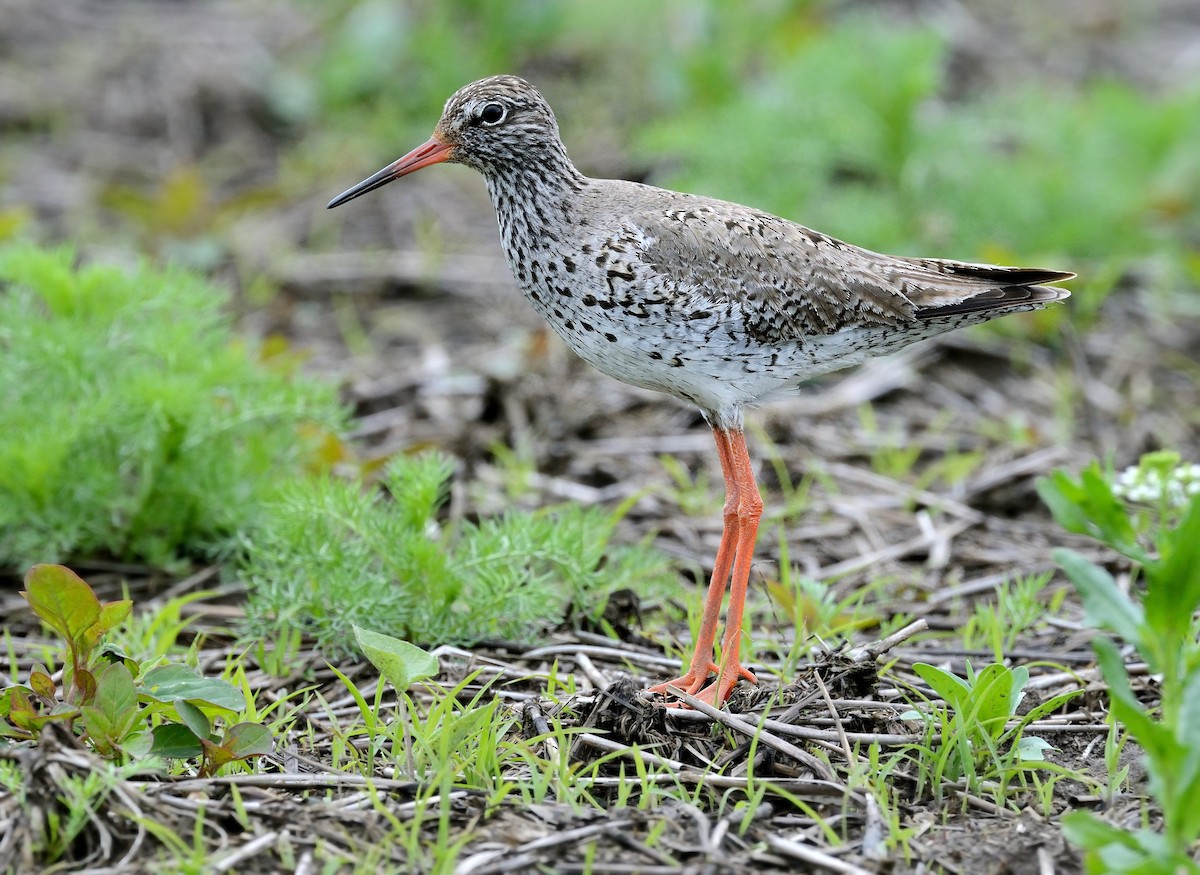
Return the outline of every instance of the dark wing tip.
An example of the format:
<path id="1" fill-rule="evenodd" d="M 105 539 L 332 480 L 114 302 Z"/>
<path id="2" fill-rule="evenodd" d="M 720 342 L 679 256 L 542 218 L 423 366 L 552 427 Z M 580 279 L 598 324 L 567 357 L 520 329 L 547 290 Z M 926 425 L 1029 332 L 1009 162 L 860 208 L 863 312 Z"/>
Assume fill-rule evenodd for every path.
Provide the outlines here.
<path id="1" fill-rule="evenodd" d="M 1077 276 L 1074 272 L 1035 268 L 1006 267 L 958 262 L 942 262 L 945 270 L 953 275 L 997 282 L 1005 286 L 1020 286 L 1067 281 Z"/>
<path id="2" fill-rule="evenodd" d="M 1066 289 L 1035 285 L 1010 285 L 983 291 L 957 303 L 917 309 L 915 316 L 920 320 L 975 312 L 996 311 L 997 316 L 1008 310 L 1040 309 L 1044 305 L 1069 298 L 1071 293 Z M 1060 272 L 1039 271 L 1040 274 L 1052 273 L 1059 277 L 1068 278 L 1073 275 Z"/>

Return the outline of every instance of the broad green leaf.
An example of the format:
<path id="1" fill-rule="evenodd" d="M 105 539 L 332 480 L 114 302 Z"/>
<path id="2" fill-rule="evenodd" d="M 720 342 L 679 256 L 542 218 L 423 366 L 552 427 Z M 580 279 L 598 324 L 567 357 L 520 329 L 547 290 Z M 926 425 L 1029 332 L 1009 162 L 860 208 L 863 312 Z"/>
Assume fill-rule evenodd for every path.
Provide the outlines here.
<path id="1" fill-rule="evenodd" d="M 1173 639 L 1186 635 L 1193 613 L 1200 605 L 1200 493 L 1193 497 L 1188 510 L 1178 526 L 1162 538 L 1160 548 L 1163 559 L 1152 570 L 1147 566 L 1147 594 L 1145 600 L 1147 618 L 1157 630 L 1168 630 Z"/>
<path id="2" fill-rule="evenodd" d="M 8 715 L 12 711 L 14 697 L 22 695 L 27 697 L 33 694 L 33 690 L 29 687 L 22 685 L 13 685 L 0 691 L 0 716 Z"/>
<path id="3" fill-rule="evenodd" d="M 1054 746 L 1044 739 L 1034 736 L 1023 736 L 1016 745 L 1014 749 L 1019 760 L 1024 761 L 1045 761 L 1045 750 L 1055 750 Z"/>
<path id="4" fill-rule="evenodd" d="M 186 759 L 200 756 L 203 751 L 200 740 L 184 725 L 172 723 L 158 726 L 153 729 L 153 742 L 150 748 L 151 754 L 169 758 Z"/>
<path id="5" fill-rule="evenodd" d="M 208 739 L 211 733 L 211 725 L 207 717 L 200 708 L 183 699 L 175 699 L 174 707 L 182 722 L 194 734 L 201 739 Z"/>
<path id="6" fill-rule="evenodd" d="M 972 699 L 977 718 L 989 735 L 994 739 L 1003 734 L 1006 721 L 1013 711 L 1014 704 L 1013 700 L 1014 692 L 1012 673 L 1007 667 L 1000 664 L 990 664 L 980 672 L 972 692 Z"/>
<path id="7" fill-rule="evenodd" d="M 1174 745 L 1169 732 L 1151 718 L 1132 691 L 1124 663 L 1115 645 L 1106 638 L 1098 638 L 1093 643 L 1101 673 L 1109 688 L 1110 705 L 1113 716 L 1124 725 L 1147 753 L 1149 769 L 1166 762 Z"/>
<path id="8" fill-rule="evenodd" d="M 928 684 L 937 696 L 944 700 L 947 704 L 957 712 L 966 710 L 966 704 L 969 700 L 971 693 L 971 689 L 964 680 L 952 673 L 929 664 L 923 663 L 914 663 L 913 668 L 914 672 Z"/>
<path id="9" fill-rule="evenodd" d="M 30 698 L 33 691 L 26 687 L 14 686 L 5 691 L 7 714 L 15 725 L 23 729 L 32 730 L 31 722 L 38 717 L 38 712 L 34 707 Z"/>
<path id="10" fill-rule="evenodd" d="M 101 605 L 90 586 L 71 570 L 63 566 L 42 564 L 33 566 L 24 578 L 25 590 L 23 594 L 36 614 L 65 640 L 73 644 L 82 641 L 86 633 L 101 615 Z"/>
<path id="11" fill-rule="evenodd" d="M 259 724 L 245 722 L 234 725 L 228 728 L 222 741 L 222 746 L 228 750 L 236 759 L 243 759 L 254 756 L 262 756 L 270 754 L 273 749 L 273 738 L 269 729 Z"/>
<path id="12" fill-rule="evenodd" d="M 1144 615 L 1142 609 L 1117 587 L 1116 582 L 1108 572 L 1092 563 L 1073 550 L 1058 548 L 1053 551 L 1053 555 L 1079 593 L 1084 605 L 1090 623 L 1112 631 L 1144 653 L 1143 642 Z"/>
<path id="13" fill-rule="evenodd" d="M 31 737 L 31 733 L 27 730 L 21 729 L 14 726 L 7 721 L 2 717 L 0 717 L 0 738 L 9 738 L 19 740 L 27 740 Z"/>
<path id="14" fill-rule="evenodd" d="M 28 696 L 31 692 L 28 688 L 17 686 L 6 690 L 8 711 L 7 715 L 12 724 L 18 728 L 36 734 L 46 724 L 53 721 L 65 721 L 77 718 L 79 711 L 65 706 L 46 714 L 39 713 Z"/>
<path id="15" fill-rule="evenodd" d="M 96 621 L 85 633 L 86 644 L 89 648 L 94 648 L 102 636 L 113 629 L 127 618 L 132 610 L 132 600 L 126 599 L 102 604 L 100 614 Z"/>
<path id="16" fill-rule="evenodd" d="M 106 713 L 101 709 L 93 705 L 85 705 L 80 708 L 80 716 L 91 742 L 98 753 L 104 756 L 108 756 L 118 744 L 118 732 Z"/>
<path id="17" fill-rule="evenodd" d="M 230 711 L 241 711 L 245 706 L 245 699 L 241 692 L 224 680 L 203 678 L 184 665 L 166 665 L 153 668 L 145 674 L 142 680 L 141 694 L 153 700 L 164 703 L 172 703 L 177 699 L 200 702 Z"/>
<path id="18" fill-rule="evenodd" d="M 135 759 L 140 759 L 150 754 L 154 741 L 153 733 L 148 729 L 144 728 L 136 732 L 126 735 L 122 741 L 121 748 L 125 754 Z"/>
<path id="19" fill-rule="evenodd" d="M 115 662 L 109 664 L 97 679 L 97 690 L 93 705 L 104 713 L 117 734 L 115 742 L 122 742 L 125 735 L 129 733 L 139 718 L 139 709 L 138 698 L 132 676 L 123 662 Z"/>
<path id="20" fill-rule="evenodd" d="M 412 684 L 435 675 L 439 668 L 436 657 L 408 642 L 383 634 L 363 629 L 355 625 L 353 629 L 356 640 L 368 659 L 399 692 L 406 691 Z"/>
<path id="21" fill-rule="evenodd" d="M 1097 850 L 1111 844 L 1119 844 L 1134 850 L 1141 849 L 1131 833 L 1114 827 L 1090 812 L 1084 811 L 1073 811 L 1063 815 L 1060 821 L 1064 835 L 1071 843 L 1086 850 Z"/>

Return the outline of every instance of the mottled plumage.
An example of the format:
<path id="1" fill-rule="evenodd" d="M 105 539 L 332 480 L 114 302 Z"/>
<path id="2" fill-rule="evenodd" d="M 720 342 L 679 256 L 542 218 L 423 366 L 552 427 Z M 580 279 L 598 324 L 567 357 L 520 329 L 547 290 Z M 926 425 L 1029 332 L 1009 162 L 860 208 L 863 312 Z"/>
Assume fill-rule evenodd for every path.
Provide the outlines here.
<path id="1" fill-rule="evenodd" d="M 729 625 L 720 676 L 708 698 L 722 700 L 743 670 L 736 659 L 741 607 L 761 504 L 741 434 L 742 406 L 796 387 L 807 379 L 955 328 L 1067 298 L 1068 291 L 1041 285 L 1071 278 L 1071 273 L 890 256 L 871 252 L 750 207 L 621 180 L 591 179 L 578 172 L 566 154 L 552 110 L 533 86 L 515 76 L 495 76 L 463 87 L 448 100 L 430 141 L 330 202 L 331 208 L 424 166 L 443 161 L 464 164 L 483 173 L 499 223 L 503 249 L 514 276 L 532 305 L 577 354 L 606 374 L 641 387 L 663 391 L 697 404 L 714 429 L 727 483 L 726 525 L 695 658 L 681 683 L 693 693 L 709 674 L 715 624 L 726 579 L 733 575 Z"/>

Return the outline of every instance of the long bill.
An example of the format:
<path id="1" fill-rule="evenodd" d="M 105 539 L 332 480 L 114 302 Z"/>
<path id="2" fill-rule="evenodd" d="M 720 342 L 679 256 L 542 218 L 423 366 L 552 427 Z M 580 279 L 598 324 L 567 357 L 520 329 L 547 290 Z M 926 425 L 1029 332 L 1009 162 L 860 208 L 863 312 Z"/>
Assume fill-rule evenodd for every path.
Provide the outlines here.
<path id="1" fill-rule="evenodd" d="M 386 167 L 331 200 L 326 209 L 332 209 L 401 177 L 428 166 L 448 160 L 452 154 L 453 146 L 442 141 L 435 136 L 422 145 L 413 150 Z"/>

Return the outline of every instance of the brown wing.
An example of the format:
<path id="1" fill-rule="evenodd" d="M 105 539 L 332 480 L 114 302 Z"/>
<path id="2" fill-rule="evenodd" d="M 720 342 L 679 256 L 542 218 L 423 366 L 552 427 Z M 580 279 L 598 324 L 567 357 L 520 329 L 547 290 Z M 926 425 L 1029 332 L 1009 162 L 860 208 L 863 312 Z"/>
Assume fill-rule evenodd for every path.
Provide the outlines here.
<path id="1" fill-rule="evenodd" d="M 900 326 L 945 315 L 1025 307 L 1068 297 L 1069 292 L 1037 285 L 1069 279 L 1073 274 L 1059 271 L 999 267 L 944 260 L 894 257 L 871 252 L 777 217 L 734 204 L 654 189 L 662 194 L 660 207 L 635 224 L 648 231 L 638 254 L 654 276 L 666 277 L 673 294 L 685 294 L 739 310 L 748 331 L 766 341 L 802 339 L 805 335 L 827 335 L 852 326 Z"/>

